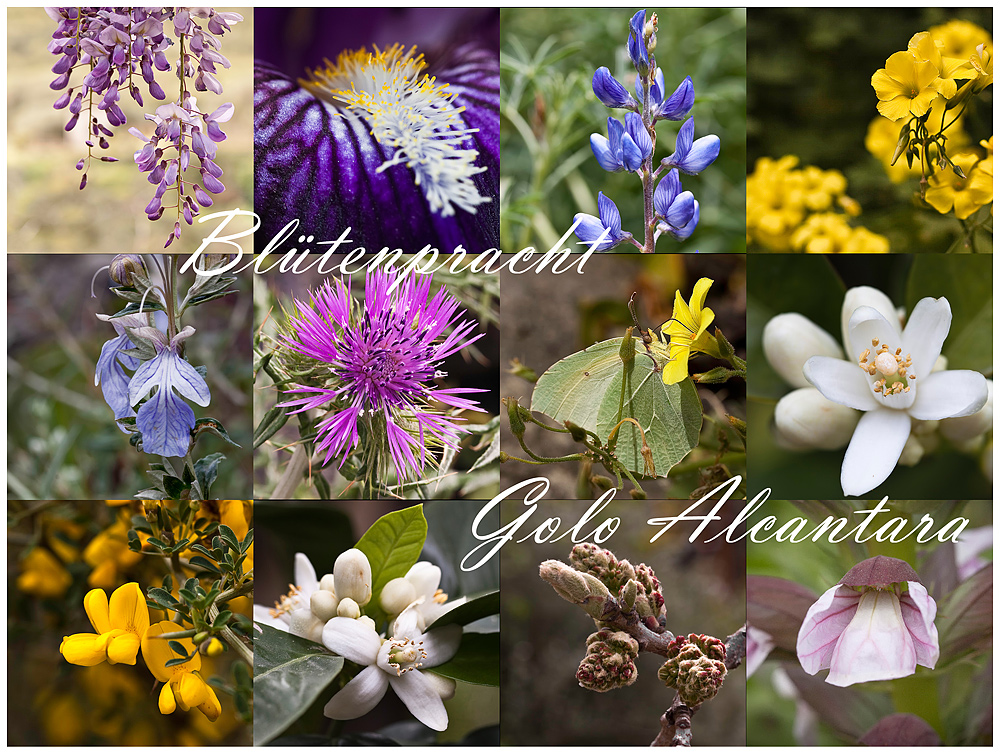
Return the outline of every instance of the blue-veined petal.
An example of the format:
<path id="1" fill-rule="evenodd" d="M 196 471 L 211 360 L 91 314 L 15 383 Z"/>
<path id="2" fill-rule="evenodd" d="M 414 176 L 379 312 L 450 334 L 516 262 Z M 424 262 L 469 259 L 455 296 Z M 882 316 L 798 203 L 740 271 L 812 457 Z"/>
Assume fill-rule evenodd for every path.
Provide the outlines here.
<path id="1" fill-rule="evenodd" d="M 662 218 L 666 217 L 674 200 L 681 191 L 681 183 L 677 169 L 672 169 L 661 179 L 654 192 L 653 202 L 656 213 Z"/>
<path id="2" fill-rule="evenodd" d="M 653 148 L 653 143 L 649 133 L 643 124 L 641 116 L 635 113 L 629 113 L 625 114 L 625 126 L 627 133 L 638 148 L 640 153 L 640 161 L 646 159 L 651 155 Z"/>
<path id="3" fill-rule="evenodd" d="M 614 78 L 607 67 L 602 66 L 595 72 L 592 83 L 594 93 L 605 106 L 618 108 L 628 106 L 632 100 L 631 96 L 622 84 Z"/>
<path id="4" fill-rule="evenodd" d="M 682 126 L 677 137 L 674 154 L 663 160 L 662 165 L 678 168 L 682 172 L 693 175 L 697 174 L 711 164 L 718 157 L 721 147 L 721 143 L 718 137 L 714 135 L 705 136 L 695 141 L 693 140 L 694 128 L 694 121 L 691 117 Z"/>
<path id="5" fill-rule="evenodd" d="M 599 192 L 598 199 L 598 204 L 599 212 L 603 226 L 610 229 L 612 237 L 617 239 L 622 236 L 621 229 L 621 219 L 619 211 L 614 202 L 603 194 L 603 192 Z"/>
<path id="6" fill-rule="evenodd" d="M 612 172 L 621 171 L 623 168 L 616 158 L 612 150 L 608 139 L 598 134 L 592 134 L 590 139 L 592 151 L 599 164 L 604 170 Z"/>
<path id="7" fill-rule="evenodd" d="M 625 169 L 631 172 L 637 171 L 641 168 L 643 159 L 641 148 L 636 143 L 629 133 L 623 135 L 621 142 L 622 150 L 622 163 Z"/>

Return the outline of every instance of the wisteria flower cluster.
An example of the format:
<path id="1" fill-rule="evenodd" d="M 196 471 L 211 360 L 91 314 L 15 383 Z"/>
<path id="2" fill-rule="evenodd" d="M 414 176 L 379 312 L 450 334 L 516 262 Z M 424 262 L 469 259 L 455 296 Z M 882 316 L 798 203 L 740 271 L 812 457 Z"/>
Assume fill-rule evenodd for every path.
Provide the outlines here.
<path id="1" fill-rule="evenodd" d="M 153 99 L 166 102 L 144 117 L 157 125 L 151 138 L 134 126 L 128 132 L 145 143 L 134 155 L 134 163 L 156 189 L 145 211 L 150 220 L 158 220 L 170 209 L 175 223 L 164 247 L 180 237 L 182 220 L 190 225 L 201 208 L 213 205 L 211 195 L 223 192 L 222 170 L 216 163 L 217 143 L 227 138 L 218 125 L 231 119 L 234 105 L 226 103 L 210 112 L 200 109 L 193 92 L 223 93 L 217 75 L 218 67 L 229 68 L 230 62 L 222 55 L 220 37 L 243 18 L 240 14 L 203 8 L 46 8 L 46 12 L 58 24 L 48 48 L 58 59 L 52 70 L 57 76 L 49 86 L 62 93 L 53 105 L 55 109 L 69 108 L 70 116 L 65 130 L 72 131 L 85 111 L 88 124 L 87 155 L 75 165 L 83 174 L 79 188 L 85 188 L 91 161 L 118 162 L 118 158 L 100 153 L 108 149 L 116 128 L 126 124 L 126 116 L 119 104 L 124 93 L 144 108 L 140 82 Z M 179 85 L 176 97 L 168 94 L 156 79 L 156 71 L 171 72 Z M 189 180 L 192 154 L 197 158 L 198 177 Z M 176 45 L 177 58 L 173 63 L 167 53 Z M 107 126 L 98 118 L 103 111 Z M 83 78 L 73 81 L 75 71 Z"/>
<path id="2" fill-rule="evenodd" d="M 473 334 L 478 322 L 464 318 L 458 301 L 443 286 L 431 295 L 432 277 L 375 268 L 366 274 L 363 302 L 353 299 L 350 280 L 333 279 L 311 293 L 308 301 L 295 300 L 278 347 L 290 373 L 297 374 L 284 392 L 288 399 L 278 405 L 293 414 L 322 409 L 323 416 L 316 425 L 315 451 L 322 453 L 324 466 L 339 457 L 339 468 L 356 452 L 372 482 L 387 483 L 394 477 L 400 484 L 418 477 L 427 465 L 434 465 L 433 449 L 456 449 L 465 429 L 456 413 L 464 410 L 483 411 L 477 402 L 465 396 L 483 390 L 459 387 L 441 388 L 433 381 L 447 375 L 441 368 L 444 360 L 480 339 L 484 334 Z"/>
<path id="3" fill-rule="evenodd" d="M 184 356 L 184 344 L 196 331 L 193 327 L 180 325 L 182 315 L 189 307 L 232 293 L 227 287 L 235 278 L 222 275 L 198 276 L 182 298 L 179 293 L 175 259 L 150 256 L 154 274 L 149 269 L 143 256 L 126 253 L 115 257 L 108 269 L 115 286 L 110 289 L 129 303 L 122 311 L 111 315 L 97 314 L 98 318 L 114 326 L 116 336 L 103 344 L 95 375 L 95 385 L 99 385 L 120 429 L 131 436 L 131 443 L 142 452 L 167 458 L 184 458 L 186 483 L 162 465 L 153 469 L 163 473 L 156 488 L 140 492 L 141 498 L 154 499 L 171 498 L 187 487 L 201 499 L 207 496 L 214 471 L 206 475 L 205 463 L 215 466 L 222 456 L 211 456 L 195 462 L 190 454 L 200 432 L 209 431 L 232 443 L 222 425 L 212 417 L 198 420 L 186 400 L 203 407 L 210 405 L 211 395 L 205 379 L 206 369 L 193 367 Z M 181 485 L 173 487 L 167 477 Z"/>
<path id="4" fill-rule="evenodd" d="M 603 252 L 628 241 L 645 253 L 653 253 L 659 236 L 666 234 L 678 241 L 688 240 L 699 222 L 699 204 L 691 192 L 683 190 L 679 174 L 696 175 L 713 163 L 720 153 L 721 143 L 717 135 L 709 135 L 696 139 L 694 118 L 686 118 L 695 103 L 694 85 L 689 75 L 668 97 L 664 76 L 653 55 L 656 46 L 657 14 L 640 10 L 629 22 L 628 53 L 636 73 L 635 96 L 604 67 L 598 68 L 593 77 L 593 93 L 606 107 L 627 110 L 623 122 L 613 117 L 607 119 L 607 137 L 596 133 L 591 136 L 591 148 L 600 166 L 608 172 L 635 172 L 642 182 L 644 201 L 644 235 L 641 243 L 621 227 L 621 215 L 615 203 L 600 191 L 598 195 L 599 217 L 581 213 L 575 216 L 575 233 L 582 243 Z M 663 159 L 654 171 L 653 162 L 656 140 L 655 124 L 661 120 L 684 121 L 677 136 L 674 153 Z"/>

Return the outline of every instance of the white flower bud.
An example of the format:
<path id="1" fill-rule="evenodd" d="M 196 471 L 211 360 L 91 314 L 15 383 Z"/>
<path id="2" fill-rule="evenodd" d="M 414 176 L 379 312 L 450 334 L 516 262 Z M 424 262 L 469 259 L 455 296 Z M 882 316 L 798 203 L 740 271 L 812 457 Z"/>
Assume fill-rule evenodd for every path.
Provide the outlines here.
<path id="1" fill-rule="evenodd" d="M 309 608 L 303 607 L 292 612 L 289 627 L 289 632 L 293 635 L 299 636 L 315 642 L 321 642 L 322 638 L 322 633 L 325 622 L 317 618 Z"/>
<path id="2" fill-rule="evenodd" d="M 340 600 L 337 609 L 337 616 L 355 619 L 359 618 L 361 613 L 359 605 L 352 599 L 347 597 Z"/>
<path id="3" fill-rule="evenodd" d="M 977 412 L 967 416 L 943 419 L 940 423 L 941 434 L 951 442 L 958 444 L 981 436 L 993 426 L 993 380 L 987 380 L 988 397 L 985 405 Z"/>
<path id="4" fill-rule="evenodd" d="M 372 618 L 367 616 L 362 616 L 357 619 L 357 623 L 367 625 L 373 632 L 377 632 L 376 624 Z"/>
<path id="5" fill-rule="evenodd" d="M 357 605 L 364 606 L 370 601 L 372 594 L 372 574 L 370 564 L 365 554 L 359 550 L 352 548 L 342 553 L 336 560 L 333 573 L 335 584 L 334 592 L 340 599 L 351 598 Z"/>
<path id="6" fill-rule="evenodd" d="M 810 386 L 803 374 L 802 367 L 809 358 L 817 355 L 843 359 L 843 353 L 840 346 L 834 338 L 816 324 L 800 314 L 794 313 L 785 313 L 772 318 L 765 326 L 763 332 L 763 349 L 768 362 L 779 376 L 794 387 L 806 387 Z"/>
<path id="7" fill-rule="evenodd" d="M 894 305 L 885 293 L 872 287 L 862 286 L 849 289 L 845 295 L 841 313 L 841 323 L 842 341 L 849 345 L 850 341 L 848 335 L 850 319 L 855 310 L 862 306 L 869 306 L 877 310 L 893 327 L 899 335 L 902 331 L 900 317 Z"/>
<path id="8" fill-rule="evenodd" d="M 914 466 L 921 460 L 925 453 L 924 447 L 920 440 L 911 432 L 907 439 L 897 463 L 903 466 Z"/>
<path id="9" fill-rule="evenodd" d="M 328 591 L 320 589 L 314 592 L 310 598 L 310 607 L 313 614 L 319 619 L 325 622 L 338 615 L 338 605 L 339 601 L 335 595 Z"/>
<path id="10" fill-rule="evenodd" d="M 422 675 L 429 683 L 436 693 L 445 701 L 449 700 L 455 695 L 456 687 L 456 680 L 438 675 L 433 672 L 423 672 Z"/>
<path id="11" fill-rule="evenodd" d="M 429 562 L 425 561 L 421 561 L 414 564 L 406 573 L 405 579 L 413 585 L 415 592 L 415 597 L 421 595 L 433 595 L 439 587 L 441 579 L 441 569 Z"/>
<path id="12" fill-rule="evenodd" d="M 392 615 L 398 614 L 417 599 L 417 595 L 412 583 L 405 578 L 396 578 L 389 581 L 384 587 L 380 595 L 380 604 L 387 614 Z"/>
<path id="13" fill-rule="evenodd" d="M 334 575 L 331 573 L 326 573 L 319 582 L 319 588 L 325 591 L 335 594 L 335 584 Z"/>
<path id="14" fill-rule="evenodd" d="M 793 391 L 782 398 L 774 409 L 775 428 L 783 446 L 789 449 L 810 450 L 814 449 L 833 450 L 847 446 L 861 417 L 860 412 L 828 400 L 816 388 L 808 387 Z"/>

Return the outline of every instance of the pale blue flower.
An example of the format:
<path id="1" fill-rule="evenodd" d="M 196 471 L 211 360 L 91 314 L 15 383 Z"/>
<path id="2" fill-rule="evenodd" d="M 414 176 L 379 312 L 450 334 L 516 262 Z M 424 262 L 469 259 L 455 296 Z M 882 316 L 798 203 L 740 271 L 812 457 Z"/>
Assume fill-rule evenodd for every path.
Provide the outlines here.
<path id="1" fill-rule="evenodd" d="M 719 137 L 715 135 L 710 135 L 694 140 L 694 118 L 689 118 L 681 127 L 677 137 L 674 154 L 662 160 L 662 164 L 667 167 L 676 167 L 682 172 L 692 175 L 696 175 L 714 162 L 720 153 L 721 145 Z"/>
<path id="2" fill-rule="evenodd" d="M 148 326 L 149 322 L 148 316 L 138 314 L 115 318 L 97 313 L 99 319 L 110 322 L 117 333 L 116 337 L 104 343 L 95 372 L 95 385 L 100 385 L 106 402 L 113 409 L 116 420 L 136 416 L 128 397 L 129 376 L 123 368 L 134 369 L 139 366 L 139 360 L 122 352 L 135 347 L 127 332 L 127 328 Z M 131 432 L 119 424 L 119 428 L 125 433 Z"/>
<path id="3" fill-rule="evenodd" d="M 599 218 L 583 213 L 576 214 L 574 220 L 578 223 L 575 232 L 581 243 L 590 246 L 603 237 L 595 247 L 595 251 L 603 251 L 612 248 L 627 238 L 632 237 L 630 233 L 622 232 L 620 213 L 613 201 L 599 191 L 598 198 Z"/>
<path id="4" fill-rule="evenodd" d="M 134 336 L 149 340 L 157 351 L 156 357 L 140 365 L 129 384 L 129 402 L 134 407 L 156 387 L 155 393 L 139 408 L 136 419 L 136 428 L 142 435 L 142 448 L 144 452 L 169 457 L 184 457 L 189 450 L 192 430 L 195 425 L 194 412 L 175 392 L 201 406 L 208 406 L 210 399 L 210 391 L 203 377 L 179 353 L 181 342 L 196 332 L 190 325 L 177 334 L 168 342 L 165 333 L 153 327 L 143 327 L 133 331 Z"/>
<path id="5" fill-rule="evenodd" d="M 660 220 L 659 229 L 669 234 L 679 241 L 690 236 L 698 223 L 698 203 L 691 192 L 683 190 L 677 169 L 672 169 L 660 181 L 655 190 L 653 200 L 655 212 Z"/>

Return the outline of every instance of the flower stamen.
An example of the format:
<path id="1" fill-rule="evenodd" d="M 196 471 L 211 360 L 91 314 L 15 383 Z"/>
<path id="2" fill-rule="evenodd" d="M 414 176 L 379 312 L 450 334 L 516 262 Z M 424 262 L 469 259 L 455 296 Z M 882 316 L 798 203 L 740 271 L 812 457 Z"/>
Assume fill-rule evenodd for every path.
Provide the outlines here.
<path id="1" fill-rule="evenodd" d="M 897 348 L 893 353 L 885 342 L 880 347 L 878 338 L 872 338 L 872 345 L 876 350 L 872 359 L 872 349 L 866 348 L 859 354 L 858 364 L 869 376 L 878 377 L 872 384 L 873 392 L 886 397 L 910 391 L 910 382 L 916 378 L 908 373 L 912 366 L 912 359 L 910 354 L 902 356 L 902 348 Z"/>

